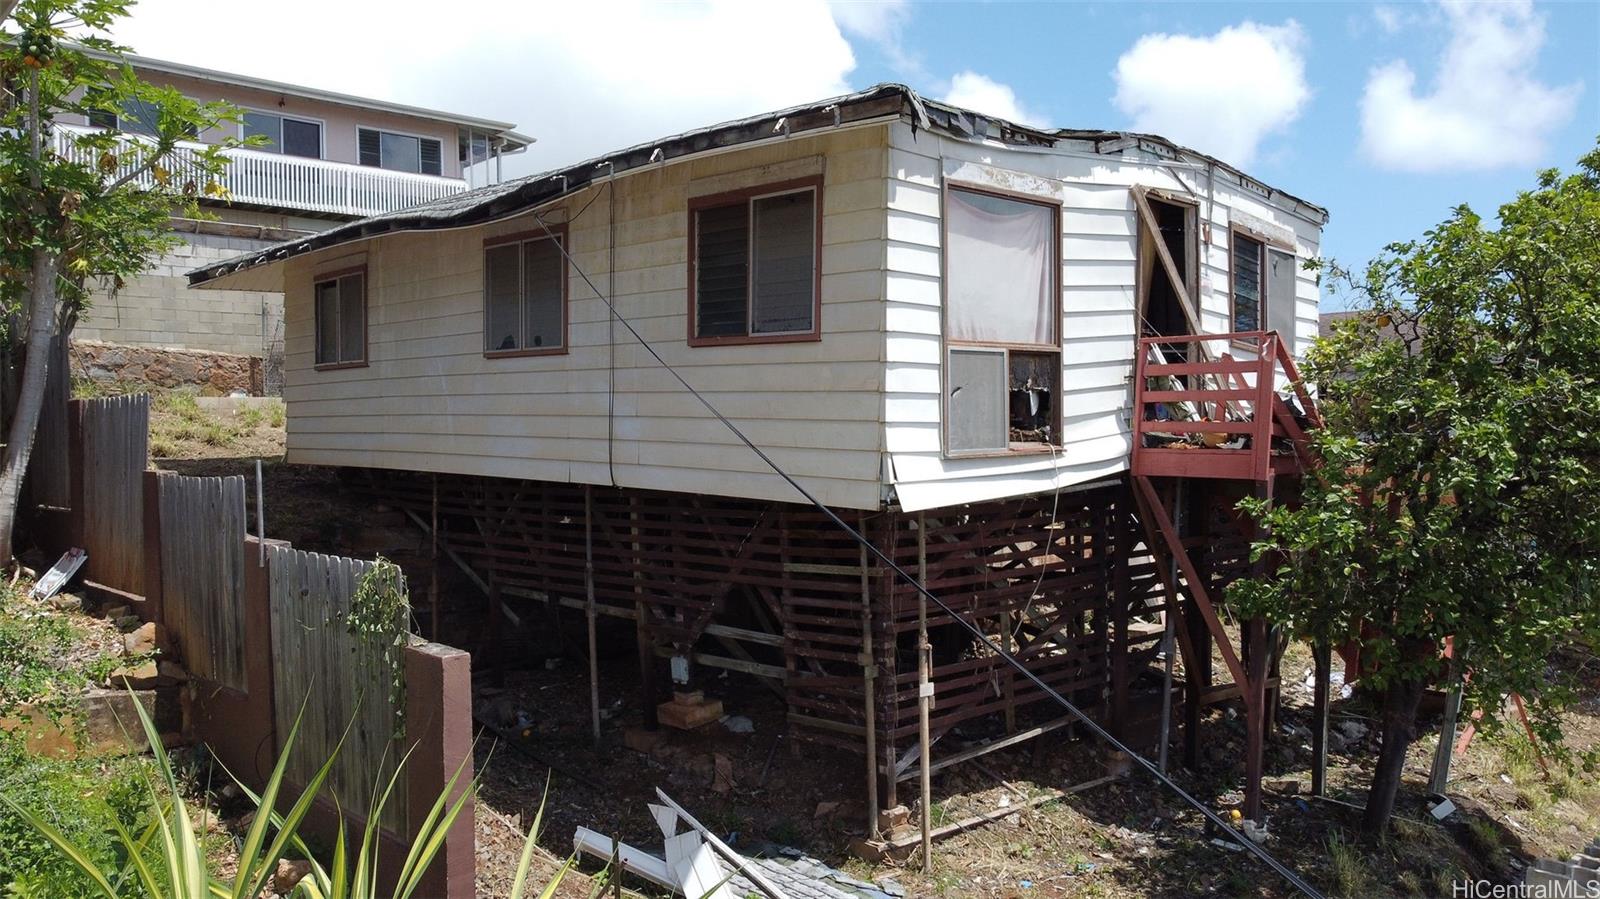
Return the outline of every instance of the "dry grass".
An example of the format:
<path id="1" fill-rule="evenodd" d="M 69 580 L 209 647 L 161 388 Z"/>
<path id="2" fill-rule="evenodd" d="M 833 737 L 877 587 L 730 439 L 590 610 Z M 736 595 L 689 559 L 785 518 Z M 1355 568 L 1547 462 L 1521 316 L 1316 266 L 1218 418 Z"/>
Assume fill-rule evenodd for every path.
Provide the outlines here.
<path id="1" fill-rule="evenodd" d="M 201 408 L 193 392 L 176 391 L 157 395 L 152 401 L 151 418 L 150 453 L 154 459 L 184 459 L 258 457 L 276 457 L 282 455 L 284 413 L 282 400 L 270 399 L 265 404 L 244 406 L 234 413 L 214 413 Z"/>

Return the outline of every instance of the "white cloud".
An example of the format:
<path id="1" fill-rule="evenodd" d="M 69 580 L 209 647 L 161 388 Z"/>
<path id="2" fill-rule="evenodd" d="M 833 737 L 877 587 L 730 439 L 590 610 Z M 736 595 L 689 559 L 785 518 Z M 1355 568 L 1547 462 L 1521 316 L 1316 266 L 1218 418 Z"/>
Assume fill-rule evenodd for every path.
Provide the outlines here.
<path id="1" fill-rule="evenodd" d="M 1265 136 L 1281 131 L 1298 116 L 1311 96 L 1301 50 L 1306 40 L 1299 24 L 1291 20 L 1277 27 L 1248 22 L 1224 28 L 1213 35 L 1145 34 L 1119 58 L 1114 74 L 1117 89 L 1112 102 L 1132 120 L 1133 130 L 1156 133 L 1237 165 L 1249 164 Z"/>
<path id="2" fill-rule="evenodd" d="M 944 98 L 948 103 L 988 115 L 1009 120 L 1015 123 L 1043 127 L 1047 124 L 1037 115 L 1031 112 L 1020 103 L 1013 88 L 976 72 L 966 70 L 956 74 L 951 80 L 949 89 Z"/>
<path id="3" fill-rule="evenodd" d="M 508 175 L 543 170 L 681 131 L 847 92 L 856 58 L 833 9 L 823 0 L 799 0 L 777 4 L 713 0 L 689 4 L 656 4 L 644 0 L 533 5 L 517 0 L 483 0 L 456 8 L 415 0 L 275 0 L 269 8 L 242 0 L 142 0 L 114 36 L 140 53 L 196 65 L 516 123 L 519 130 L 539 139 L 525 155 L 506 159 Z M 857 32 L 890 27 L 892 19 L 856 15 L 850 27 Z"/>
<path id="4" fill-rule="evenodd" d="M 1397 33 L 1404 25 L 1403 14 L 1398 8 L 1387 4 L 1379 4 L 1373 8 L 1373 18 L 1384 33 L 1391 35 Z"/>
<path id="5" fill-rule="evenodd" d="M 1362 148 L 1371 159 L 1384 168 L 1409 171 L 1478 170 L 1535 163 L 1542 157 L 1547 135 L 1570 118 L 1583 88 L 1580 83 L 1552 87 L 1538 80 L 1532 72 L 1545 38 L 1544 17 L 1535 14 L 1530 2 L 1472 3 L 1456 0 L 1439 5 L 1450 34 L 1429 92 L 1418 93 L 1416 75 L 1405 60 L 1395 60 L 1371 71 L 1361 104 Z"/>

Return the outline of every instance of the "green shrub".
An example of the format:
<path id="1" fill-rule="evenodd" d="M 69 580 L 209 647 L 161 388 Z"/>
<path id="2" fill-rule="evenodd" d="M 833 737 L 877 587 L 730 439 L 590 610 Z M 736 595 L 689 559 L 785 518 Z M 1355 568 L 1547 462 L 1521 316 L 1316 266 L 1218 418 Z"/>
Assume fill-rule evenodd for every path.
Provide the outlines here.
<path id="1" fill-rule="evenodd" d="M 0 793 L 31 809 L 80 847 L 88 858 L 107 869 L 120 868 L 126 856 L 115 834 L 117 827 L 134 827 L 143 813 L 142 786 L 148 776 L 147 759 L 71 760 L 39 758 L 24 751 L 17 737 L 0 735 Z M 75 899 L 102 895 L 91 880 L 29 823 L 8 806 L 0 805 L 0 894 Z"/>

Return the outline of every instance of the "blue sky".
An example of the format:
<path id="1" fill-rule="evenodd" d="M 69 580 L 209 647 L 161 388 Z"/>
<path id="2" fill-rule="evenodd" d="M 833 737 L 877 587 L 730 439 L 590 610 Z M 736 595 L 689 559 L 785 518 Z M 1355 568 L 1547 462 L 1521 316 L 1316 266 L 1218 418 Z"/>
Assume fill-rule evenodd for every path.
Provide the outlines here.
<path id="1" fill-rule="evenodd" d="M 1331 209 L 1324 254 L 1356 267 L 1389 242 L 1416 237 L 1463 201 L 1487 216 L 1550 165 L 1569 169 L 1600 133 L 1600 3 L 1469 0 L 1291 3 L 968 3 L 909 0 L 699 0 L 669 4 L 630 0 L 591 0 L 582 4 L 535 4 L 520 0 L 481 0 L 442 20 L 434 0 L 274 0 L 274 16 L 262 17 L 258 0 L 141 0 L 115 34 L 140 54 L 512 122 L 539 140 L 528 153 L 507 160 L 508 175 L 533 173 L 703 125 L 815 100 L 882 81 L 904 81 L 926 94 L 1034 125 L 1152 131 L 1234 163 L 1262 180 Z M 249 41 L 215 39 L 218 34 L 251 34 Z"/>
<path id="2" fill-rule="evenodd" d="M 1148 3 L 1090 4 L 933 3 L 914 7 L 901 24 L 898 49 L 868 42 L 853 81 L 896 80 L 908 65 L 935 82 L 969 68 L 1011 89 L 1022 109 L 1054 127 L 1133 128 L 1135 120 L 1116 103 L 1118 60 L 1146 34 L 1209 36 L 1250 21 L 1269 27 L 1297 23 L 1308 96 L 1292 119 L 1264 135 L 1246 168 L 1253 176 L 1331 209 L 1323 253 L 1348 264 L 1363 263 L 1388 242 L 1418 236 L 1464 201 L 1486 215 L 1532 183 L 1539 167 L 1568 167 L 1600 137 L 1600 3 L 1541 4 L 1532 9 L 1533 20 L 1543 19 L 1544 42 L 1530 56 L 1524 74 L 1550 88 L 1573 87 L 1569 114 L 1555 117 L 1537 134 L 1509 132 L 1494 138 L 1512 144 L 1532 142 L 1530 150 L 1476 161 L 1466 149 L 1462 158 L 1415 159 L 1404 169 L 1364 148 L 1362 105 L 1373 70 L 1404 60 L 1415 74 L 1415 93 L 1430 94 L 1453 35 L 1451 18 L 1439 7 L 1417 4 L 1327 3 Z M 1485 107 L 1497 96 L 1493 85 L 1479 83 L 1480 96 L 1462 104 L 1492 125 L 1503 111 Z M 1461 73 L 1480 81 L 1506 76 L 1502 70 Z M 1192 77 L 1206 80 L 1208 68 L 1196 64 Z M 1395 148 L 1426 156 L 1429 146 Z M 1445 140 L 1458 146 L 1471 141 L 1459 136 Z M 1506 126 L 1528 126 L 1511 116 Z M 1221 154 L 1195 141 L 1196 149 Z"/>

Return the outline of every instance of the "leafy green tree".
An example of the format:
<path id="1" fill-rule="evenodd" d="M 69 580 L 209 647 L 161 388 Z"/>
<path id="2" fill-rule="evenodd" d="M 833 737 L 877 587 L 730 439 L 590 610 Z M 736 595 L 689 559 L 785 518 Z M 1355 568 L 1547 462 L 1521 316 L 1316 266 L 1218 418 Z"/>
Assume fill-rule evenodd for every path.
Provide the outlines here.
<path id="1" fill-rule="evenodd" d="M 1338 271 L 1368 307 L 1313 348 L 1304 375 L 1319 386 L 1326 426 L 1312 436 L 1323 465 L 1306 480 L 1300 504 L 1247 506 L 1269 530 L 1253 551 L 1271 562 L 1267 576 L 1234 584 L 1229 594 L 1245 613 L 1288 622 L 1298 635 L 1324 645 L 1358 644 L 1369 683 L 1383 693 L 1382 748 L 1365 810 L 1368 829 L 1380 833 L 1393 811 L 1407 748 L 1415 738 L 1418 703 L 1426 687 L 1464 685 L 1464 702 L 1495 724 L 1509 692 L 1528 700 L 1539 739 L 1561 756 L 1559 711 L 1566 694 L 1548 662 L 1564 641 L 1600 631 L 1596 576 L 1600 569 L 1600 154 L 1600 147 L 1581 158 L 1576 173 L 1542 172 L 1537 186 L 1501 208 L 1497 227 L 1464 205 L 1420 240 L 1390 245 L 1359 279 Z M 1451 666 L 1440 659 L 1448 637 L 1464 664 Z"/>
<path id="2" fill-rule="evenodd" d="M 0 0 L 0 181 L 0 317 L 4 350 L 14 366 L 20 359 L 21 375 L 15 397 L 6 397 L 5 410 L 11 415 L 0 473 L 0 560 L 10 560 L 19 494 L 43 401 L 52 339 L 69 333 L 96 286 L 114 290 L 177 240 L 167 224 L 173 214 L 198 215 L 197 201 L 204 195 L 225 195 L 215 179 L 225 162 L 226 141 L 204 148 L 182 144 L 192 136 L 238 117 L 228 104 L 195 102 L 173 89 L 142 83 L 122 60 L 124 50 L 105 36 L 118 19 L 127 16 L 129 0 Z M 96 111 L 122 115 L 132 108 L 155 134 L 135 139 L 110 132 L 70 133 L 57 128 L 57 116 Z"/>

